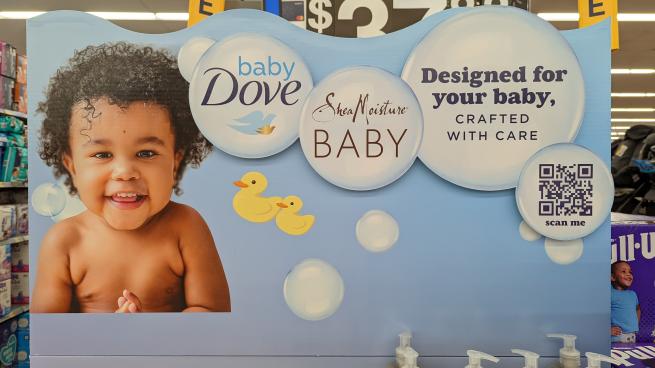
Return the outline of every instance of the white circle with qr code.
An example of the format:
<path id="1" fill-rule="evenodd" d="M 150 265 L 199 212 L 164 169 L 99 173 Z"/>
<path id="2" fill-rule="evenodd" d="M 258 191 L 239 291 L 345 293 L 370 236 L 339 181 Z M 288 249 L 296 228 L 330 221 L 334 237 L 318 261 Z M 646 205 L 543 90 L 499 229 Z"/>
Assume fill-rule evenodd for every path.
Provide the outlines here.
<path id="1" fill-rule="evenodd" d="M 525 222 L 534 230 L 546 237 L 558 240 L 571 240 L 585 237 L 594 231 L 604 222 L 611 210 L 614 188 L 611 174 L 606 165 L 597 155 L 582 146 L 566 143 L 562 143 L 549 146 L 537 152 L 526 163 L 521 173 L 516 191 L 516 200 L 519 211 Z"/>

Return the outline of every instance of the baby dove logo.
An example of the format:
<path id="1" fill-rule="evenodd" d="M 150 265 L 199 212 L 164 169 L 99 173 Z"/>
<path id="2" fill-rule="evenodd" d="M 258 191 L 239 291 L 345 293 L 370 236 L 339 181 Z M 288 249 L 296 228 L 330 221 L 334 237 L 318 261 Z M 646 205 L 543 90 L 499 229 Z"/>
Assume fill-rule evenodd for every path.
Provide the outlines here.
<path id="1" fill-rule="evenodd" d="M 189 101 L 194 120 L 205 137 L 217 147 L 227 153 L 241 158 L 259 158 L 271 156 L 287 148 L 298 138 L 299 120 L 302 107 L 305 99 L 313 87 L 311 75 L 306 65 L 299 55 L 282 42 L 269 36 L 250 34 L 238 34 L 219 41 L 203 38 L 195 38 L 188 41 L 179 52 L 178 61 L 180 72 L 190 82 Z"/>

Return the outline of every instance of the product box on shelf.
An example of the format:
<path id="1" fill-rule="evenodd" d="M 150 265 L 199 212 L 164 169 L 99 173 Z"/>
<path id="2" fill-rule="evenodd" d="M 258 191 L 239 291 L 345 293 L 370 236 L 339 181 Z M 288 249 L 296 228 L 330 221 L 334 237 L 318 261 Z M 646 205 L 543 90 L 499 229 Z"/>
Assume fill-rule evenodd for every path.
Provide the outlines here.
<path id="1" fill-rule="evenodd" d="M 11 245 L 11 272 L 29 272 L 29 249 L 28 242 L 27 241 L 23 242 L 17 243 Z"/>
<path id="2" fill-rule="evenodd" d="M 11 274 L 11 305 L 29 305 L 29 272 L 15 272 Z"/>
<path id="3" fill-rule="evenodd" d="M 12 109 L 13 105 L 13 98 L 14 90 L 13 92 L 15 81 L 12 79 L 4 76 L 0 76 L 0 108 L 5 109 Z"/>
<path id="4" fill-rule="evenodd" d="M 16 216 L 17 228 L 16 235 L 28 235 L 28 213 L 29 209 L 27 204 L 16 204 Z"/>
<path id="5" fill-rule="evenodd" d="M 16 218 L 15 220 L 16 213 L 16 209 L 15 205 L 0 205 L 0 240 L 6 239 L 14 236 L 16 227 Z"/>
<path id="6" fill-rule="evenodd" d="M 1 175 L 0 179 L 5 182 L 13 182 L 26 180 L 27 162 L 27 149 L 23 147 L 20 147 L 9 144 L 7 148 L 5 149 L 3 158 Z"/>
<path id="7" fill-rule="evenodd" d="M 11 288 L 12 280 L 8 279 L 0 282 L 0 311 L 1 315 L 7 314 L 11 309 Z"/>
<path id="8" fill-rule="evenodd" d="M 29 351 L 30 353 L 29 345 L 30 337 L 29 330 L 29 326 L 30 314 L 27 312 L 20 315 L 17 319 L 17 329 L 16 333 L 17 337 L 17 343 L 16 356 L 14 362 L 14 368 L 29 368 Z"/>
<path id="9" fill-rule="evenodd" d="M 17 53 L 15 48 L 11 44 L 4 42 L 0 41 L 0 74 L 6 77 L 14 79 L 16 78 L 16 57 Z"/>
<path id="10" fill-rule="evenodd" d="M 23 113 L 27 113 L 27 84 L 23 83 L 16 82 L 14 86 L 13 99 L 13 105 L 15 108 L 15 110 Z"/>
<path id="11" fill-rule="evenodd" d="M 11 256 L 11 252 L 12 248 L 11 244 L 2 244 L 0 247 L 0 280 L 4 280 L 11 279 L 12 267 Z"/>
<path id="12" fill-rule="evenodd" d="M 18 327 L 18 323 L 16 318 L 12 318 L 0 324 L 0 368 L 7 368 L 12 367 L 13 362 L 14 362 L 18 344 L 17 336 L 16 335 Z"/>
<path id="13" fill-rule="evenodd" d="M 16 58 L 16 81 L 17 83 L 26 84 L 27 82 L 27 56 L 18 54 Z"/>

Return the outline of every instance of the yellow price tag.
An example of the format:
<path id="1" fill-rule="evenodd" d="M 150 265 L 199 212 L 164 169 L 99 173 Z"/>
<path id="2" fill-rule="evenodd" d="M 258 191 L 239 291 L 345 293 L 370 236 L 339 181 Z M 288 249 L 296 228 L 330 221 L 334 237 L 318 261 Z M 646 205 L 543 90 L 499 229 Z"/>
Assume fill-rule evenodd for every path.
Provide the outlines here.
<path id="1" fill-rule="evenodd" d="M 189 17 L 187 27 L 190 27 L 199 22 L 207 17 L 224 10 L 225 4 L 225 0 L 189 0 Z"/>
<path id="2" fill-rule="evenodd" d="M 618 0 L 578 0 L 579 20 L 579 27 L 581 28 L 595 24 L 611 16 L 611 49 L 615 50 L 619 48 L 618 10 Z"/>

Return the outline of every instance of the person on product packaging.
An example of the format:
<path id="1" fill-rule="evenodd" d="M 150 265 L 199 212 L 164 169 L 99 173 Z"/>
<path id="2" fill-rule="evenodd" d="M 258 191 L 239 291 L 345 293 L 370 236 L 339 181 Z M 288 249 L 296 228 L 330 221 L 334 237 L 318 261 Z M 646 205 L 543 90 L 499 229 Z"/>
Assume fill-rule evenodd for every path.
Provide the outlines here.
<path id="1" fill-rule="evenodd" d="M 55 177 L 63 177 L 71 194 L 77 194 L 88 210 L 57 223 L 46 234 L 41 245 L 31 311 L 37 313 L 86 312 L 229 312 L 231 308 L 228 284 L 212 235 L 202 216 L 191 207 L 171 201 L 172 192 L 180 193 L 179 182 L 187 165 L 197 166 L 211 150 L 211 145 L 200 133 L 193 121 L 188 103 L 188 84 L 179 73 L 175 60 L 165 51 L 120 42 L 87 47 L 75 53 L 66 66 L 60 68 L 50 81 L 45 100 L 39 104 L 38 111 L 45 116 L 40 133 L 40 157 L 54 169 Z"/>
<path id="2" fill-rule="evenodd" d="M 612 287 L 611 292 L 611 342 L 636 343 L 636 334 L 639 329 L 639 321 L 641 313 L 640 307 L 637 295 L 634 291 L 628 290 L 632 284 L 633 278 L 631 267 L 626 261 L 617 261 L 611 265 L 611 283 Z"/>

